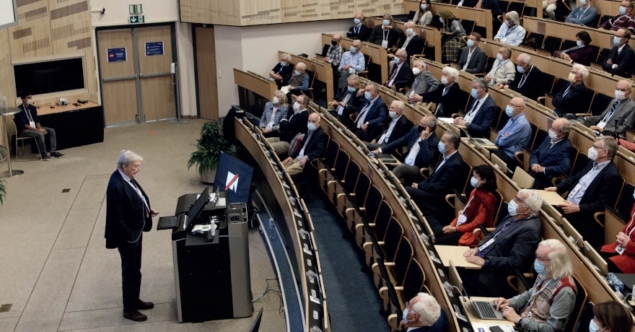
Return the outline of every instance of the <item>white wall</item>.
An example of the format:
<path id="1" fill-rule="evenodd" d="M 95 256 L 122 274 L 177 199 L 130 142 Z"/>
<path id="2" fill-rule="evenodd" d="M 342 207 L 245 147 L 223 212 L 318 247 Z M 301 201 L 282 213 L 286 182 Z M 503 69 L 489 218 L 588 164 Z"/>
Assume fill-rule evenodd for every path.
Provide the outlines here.
<path id="1" fill-rule="evenodd" d="M 238 93 L 237 88 L 234 82 L 233 73 L 234 68 L 243 68 L 243 60 L 242 55 L 244 51 L 249 52 L 254 51 L 244 49 L 241 41 L 243 28 L 239 27 L 214 25 L 214 30 L 215 48 L 216 54 L 217 78 L 219 117 L 226 115 L 231 105 L 238 103 Z M 258 50 L 254 53 L 264 54 Z"/>

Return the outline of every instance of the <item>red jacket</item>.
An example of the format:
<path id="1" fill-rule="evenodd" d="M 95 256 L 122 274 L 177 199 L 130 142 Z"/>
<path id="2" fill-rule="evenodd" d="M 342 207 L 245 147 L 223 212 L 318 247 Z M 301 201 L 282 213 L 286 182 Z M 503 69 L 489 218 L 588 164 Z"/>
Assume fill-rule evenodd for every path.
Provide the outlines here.
<path id="1" fill-rule="evenodd" d="M 613 253 L 617 255 L 608 258 L 624 273 L 631 274 L 635 273 L 635 205 L 634 203 L 631 213 L 631 218 L 622 232 L 628 235 L 630 239 L 624 252 L 622 255 L 617 254 L 615 250 L 617 246 L 617 242 L 605 245 L 601 248 L 601 252 L 608 253 Z"/>

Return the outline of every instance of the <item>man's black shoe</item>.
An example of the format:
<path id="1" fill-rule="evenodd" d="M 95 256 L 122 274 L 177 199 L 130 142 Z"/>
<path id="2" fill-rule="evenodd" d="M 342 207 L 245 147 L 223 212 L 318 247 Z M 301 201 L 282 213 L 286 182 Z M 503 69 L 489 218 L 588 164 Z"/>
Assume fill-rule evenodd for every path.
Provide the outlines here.
<path id="1" fill-rule="evenodd" d="M 65 155 L 61 153 L 56 151 L 57 152 L 51 152 L 50 155 L 52 157 L 58 158 L 62 158 L 66 156 Z"/>
<path id="2" fill-rule="evenodd" d="M 152 309 L 154 308 L 154 304 L 151 302 L 147 302 L 139 301 L 138 306 L 137 304 L 137 309 L 140 310 L 147 310 Z"/>
<path id="3" fill-rule="evenodd" d="M 124 311 L 124 315 L 123 313 L 124 318 L 137 322 L 142 322 L 147 320 L 147 316 L 143 314 L 137 310 L 133 310 L 135 311 L 130 311 L 128 312 Z"/>

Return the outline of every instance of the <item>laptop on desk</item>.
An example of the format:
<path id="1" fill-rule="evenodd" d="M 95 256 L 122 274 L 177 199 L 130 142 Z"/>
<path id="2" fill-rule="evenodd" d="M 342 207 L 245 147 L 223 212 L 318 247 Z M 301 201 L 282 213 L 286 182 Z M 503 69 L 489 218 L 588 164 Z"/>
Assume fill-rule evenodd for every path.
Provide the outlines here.
<path id="1" fill-rule="evenodd" d="M 496 309 L 495 305 L 490 301 L 470 300 L 474 312 L 480 319 L 485 320 L 506 320 L 502 314 L 502 312 Z M 462 281 L 457 269 L 454 265 L 452 261 L 449 261 L 449 279 L 452 285 L 456 287 L 462 295 L 468 299 L 471 299 L 465 288 Z"/>
<path id="2" fill-rule="evenodd" d="M 209 187 L 206 186 L 205 188 L 194 203 L 186 214 L 180 214 L 177 216 L 168 216 L 159 218 L 157 226 L 157 230 L 172 229 L 181 229 L 187 231 L 190 229 L 194 222 L 200 215 L 211 198 L 209 194 Z"/>

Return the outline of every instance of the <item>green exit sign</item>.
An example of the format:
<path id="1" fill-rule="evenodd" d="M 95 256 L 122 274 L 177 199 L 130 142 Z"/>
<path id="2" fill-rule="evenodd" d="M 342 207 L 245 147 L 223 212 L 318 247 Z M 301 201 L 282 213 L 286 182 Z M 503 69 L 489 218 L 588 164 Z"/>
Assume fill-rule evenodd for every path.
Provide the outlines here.
<path id="1" fill-rule="evenodd" d="M 139 24 L 144 23 L 145 19 L 144 20 L 144 15 L 131 15 L 129 18 L 129 23 L 132 24 Z"/>
<path id="2" fill-rule="evenodd" d="M 142 4 L 132 4 L 130 5 L 129 6 L 129 14 L 141 14 L 143 13 L 143 9 Z"/>

